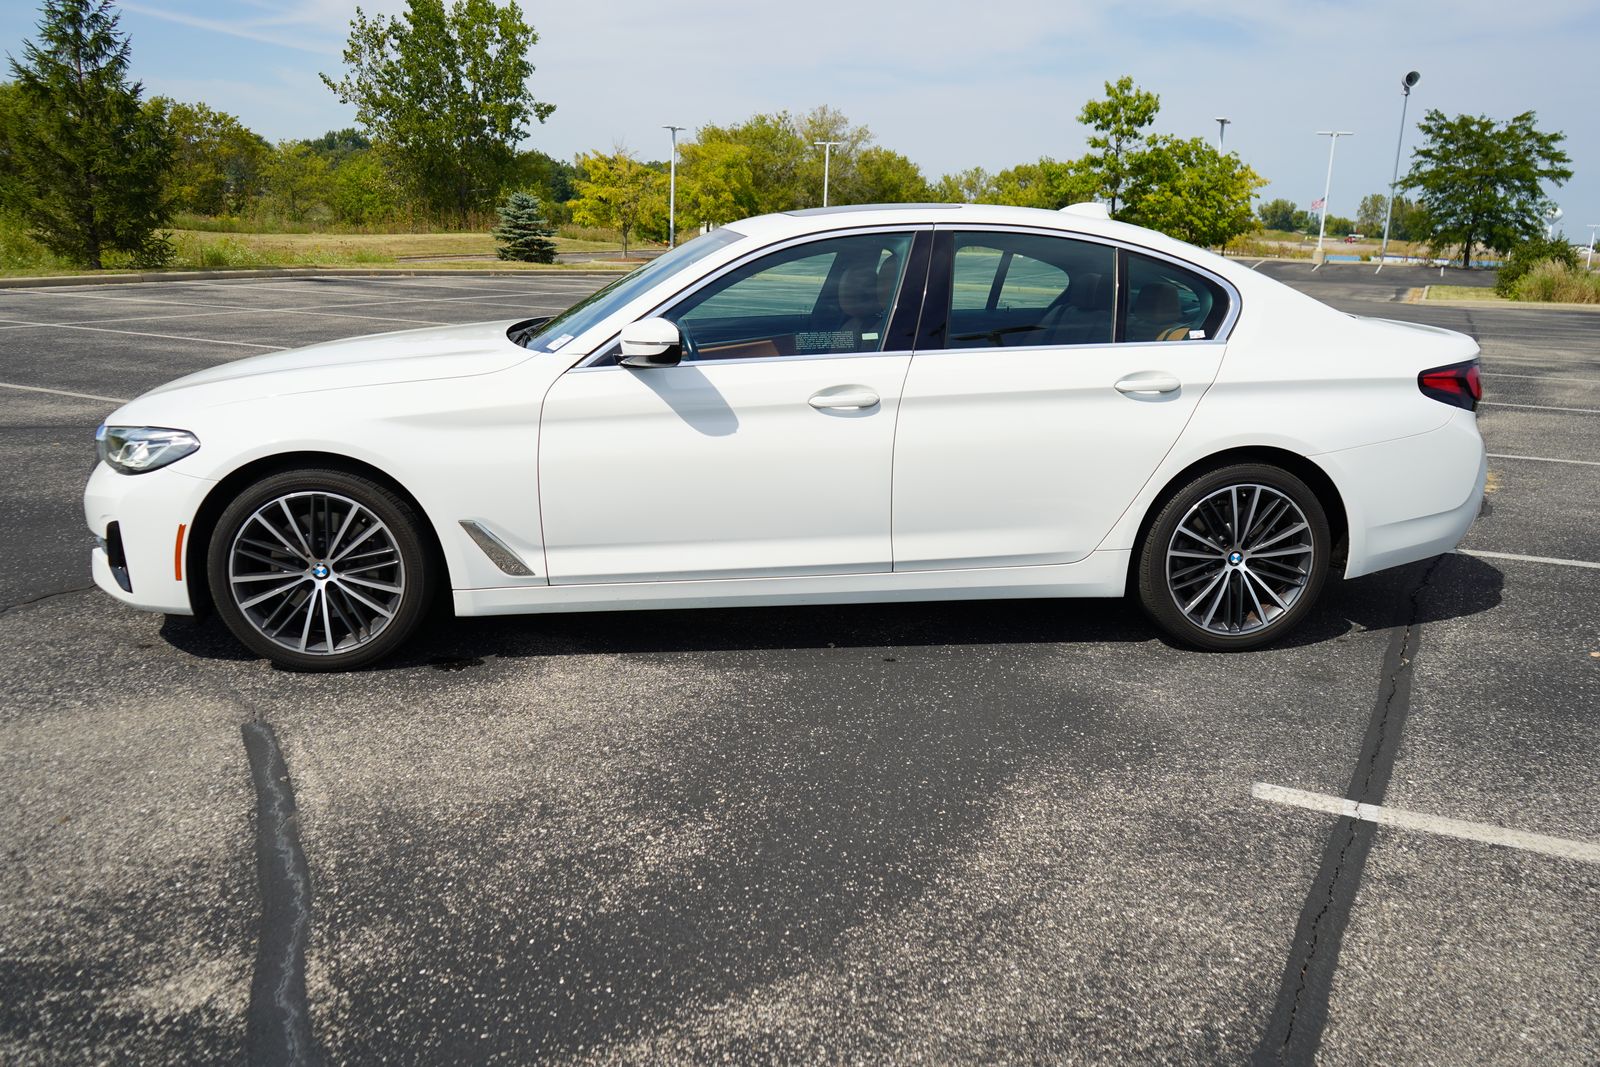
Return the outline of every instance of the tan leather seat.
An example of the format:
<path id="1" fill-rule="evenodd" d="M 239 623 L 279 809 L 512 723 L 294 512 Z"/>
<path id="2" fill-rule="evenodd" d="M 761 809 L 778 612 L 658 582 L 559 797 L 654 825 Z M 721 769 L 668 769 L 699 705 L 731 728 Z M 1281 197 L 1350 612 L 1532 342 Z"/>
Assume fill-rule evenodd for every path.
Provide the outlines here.
<path id="1" fill-rule="evenodd" d="M 1181 340 L 1187 337 L 1187 328 L 1184 323 L 1177 288 L 1166 282 L 1152 282 L 1143 286 L 1136 296 L 1130 309 L 1127 328 L 1127 341 L 1152 341 Z"/>

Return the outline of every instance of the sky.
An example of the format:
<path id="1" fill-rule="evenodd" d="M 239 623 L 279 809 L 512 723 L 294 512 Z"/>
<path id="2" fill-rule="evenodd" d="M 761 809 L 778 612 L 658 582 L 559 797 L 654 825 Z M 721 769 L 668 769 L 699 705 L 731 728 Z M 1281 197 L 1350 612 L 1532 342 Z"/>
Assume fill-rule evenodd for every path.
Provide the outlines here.
<path id="1" fill-rule="evenodd" d="M 829 105 L 871 129 L 879 144 L 910 156 L 930 178 L 976 165 L 992 171 L 1044 156 L 1069 159 L 1084 152 L 1084 129 L 1075 121 L 1082 104 L 1124 73 L 1161 98 L 1156 132 L 1216 138 L 1216 116 L 1229 117 L 1225 145 L 1271 182 L 1261 193 L 1307 206 L 1323 192 L 1330 141 L 1316 130 L 1353 130 L 1337 144 L 1329 211 L 1354 218 L 1360 197 L 1387 187 L 1400 128 L 1401 78 L 1409 69 L 1422 72 L 1407 115 L 1406 156 L 1417 143 L 1415 124 L 1429 108 L 1505 119 L 1533 109 L 1542 129 L 1565 131 L 1575 177 L 1552 195 L 1566 215 L 1558 225 L 1581 243 L 1600 215 L 1600 4 L 1588 0 L 1326 0 L 1138 0 L 1006 0 L 1004 4 L 954 0 L 813 0 L 797 5 L 728 0 L 605 0 L 557 4 L 522 0 L 524 15 L 541 36 L 531 55 L 533 94 L 557 108 L 546 124 L 533 126 L 526 144 L 558 157 L 623 145 L 645 159 L 667 158 L 667 125 L 727 124 L 759 112 Z M 119 6 L 133 45 L 134 72 L 148 91 L 225 110 L 271 140 L 308 137 L 354 124 L 354 113 L 319 82 L 318 72 L 337 76 L 355 0 L 129 0 Z M 7 0 L 0 8 L 0 51 L 17 56 L 39 17 L 36 0 Z M 405 0 L 366 0 L 366 12 L 399 12 Z"/>

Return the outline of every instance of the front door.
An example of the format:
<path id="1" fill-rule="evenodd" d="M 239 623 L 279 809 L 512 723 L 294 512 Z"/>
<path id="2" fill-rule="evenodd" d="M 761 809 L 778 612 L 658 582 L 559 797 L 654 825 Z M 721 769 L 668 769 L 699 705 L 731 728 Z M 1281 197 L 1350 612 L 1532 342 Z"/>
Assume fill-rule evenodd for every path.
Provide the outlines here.
<path id="1" fill-rule="evenodd" d="M 562 375 L 546 397 L 540 427 L 540 498 L 548 571 L 553 585 L 857 573 L 891 570 L 890 513 L 894 426 L 906 372 L 915 306 L 905 316 L 896 312 L 915 234 L 899 231 L 860 233 L 791 245 L 736 266 L 660 313 L 680 325 L 686 356 L 676 367 L 634 369 L 608 358 Z M 908 306 L 921 298 L 921 284 L 906 287 Z"/>

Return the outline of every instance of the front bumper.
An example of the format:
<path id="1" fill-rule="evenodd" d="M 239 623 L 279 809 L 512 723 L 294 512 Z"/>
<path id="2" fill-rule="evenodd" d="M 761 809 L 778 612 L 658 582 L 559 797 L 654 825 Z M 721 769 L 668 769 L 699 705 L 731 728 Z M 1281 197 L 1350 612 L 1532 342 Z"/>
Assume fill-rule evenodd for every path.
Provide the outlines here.
<path id="1" fill-rule="evenodd" d="M 120 602 L 139 609 L 181 615 L 194 614 L 186 580 L 189 530 L 204 498 L 216 483 L 182 474 L 175 466 L 133 476 L 120 474 L 101 462 L 94 470 L 85 489 L 84 504 L 87 523 L 98 542 L 91 553 L 91 571 L 96 585 Z"/>

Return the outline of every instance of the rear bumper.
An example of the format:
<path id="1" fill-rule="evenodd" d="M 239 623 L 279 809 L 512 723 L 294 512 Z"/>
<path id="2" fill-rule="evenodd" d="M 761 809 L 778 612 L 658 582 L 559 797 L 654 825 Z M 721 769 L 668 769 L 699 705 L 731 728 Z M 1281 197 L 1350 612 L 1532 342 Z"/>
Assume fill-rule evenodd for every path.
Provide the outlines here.
<path id="1" fill-rule="evenodd" d="M 170 468 L 132 476 L 119 474 L 102 463 L 91 474 L 84 496 L 85 518 L 98 543 L 91 553 L 91 572 L 96 585 L 120 602 L 139 609 L 181 615 L 194 614 L 187 584 L 188 533 L 196 513 L 214 482 L 186 476 Z"/>
<path id="2" fill-rule="evenodd" d="M 1353 578 L 1454 550 L 1480 512 L 1487 475 L 1487 459 L 1474 414 L 1463 409 L 1438 429 L 1412 437 L 1309 457 L 1326 471 L 1342 492 L 1349 522 L 1349 557 L 1344 577 Z"/>

